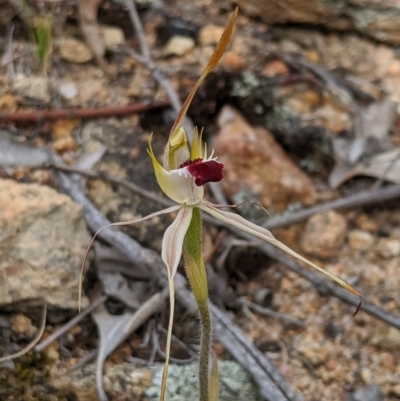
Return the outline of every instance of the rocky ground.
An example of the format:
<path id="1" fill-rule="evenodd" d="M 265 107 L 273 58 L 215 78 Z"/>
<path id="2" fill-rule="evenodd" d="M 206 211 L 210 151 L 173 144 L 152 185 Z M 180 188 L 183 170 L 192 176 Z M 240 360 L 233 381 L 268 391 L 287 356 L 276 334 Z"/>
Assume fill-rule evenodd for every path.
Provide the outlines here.
<path id="1" fill-rule="evenodd" d="M 0 72 L 0 350 L 4 356 L 18 351 L 39 332 L 42 299 L 50 305 L 43 339 L 48 337 L 77 314 L 79 271 L 90 236 L 80 206 L 58 190 L 57 182 L 48 166 L 50 153 L 68 167 L 106 174 L 158 193 L 146 149 L 152 131 L 155 153 L 160 156 L 173 119 L 166 106 L 154 107 L 170 99 L 148 70 L 126 51 L 140 48 L 126 10 L 118 2 L 102 1 L 98 15 L 106 50 L 104 58 L 94 57 L 79 28 L 76 2 L 27 1 L 31 15 L 23 17 L 16 1 L 0 0 L 0 47 L 3 51 Z M 308 2 L 315 14 L 301 8 L 304 1 L 287 1 L 284 11 L 262 6 L 264 2 L 243 2 L 231 43 L 220 63 L 200 89 L 188 113 L 225 166 L 225 178 L 220 188 L 232 204 L 249 200 L 261 203 L 271 215 L 290 215 L 303 208 L 357 194 L 378 184 L 383 187 L 400 182 L 398 104 L 400 100 L 400 55 L 397 47 L 400 35 L 391 21 L 400 11 L 397 1 L 359 1 L 340 1 L 340 10 Z M 400 330 L 363 311 L 353 317 L 355 307 L 327 294 L 256 249 L 253 244 L 232 241 L 228 232 L 206 224 L 204 236 L 205 254 L 223 285 L 211 286 L 213 301 L 226 309 L 249 339 L 273 362 L 304 400 L 393 401 L 400 399 Z M 368 206 L 318 213 L 302 223 L 272 230 L 278 239 L 360 290 L 365 299 L 398 317 L 400 278 L 400 213 L 398 198 Z M 137 2 L 153 61 L 182 99 L 188 94 L 211 55 L 234 6 L 229 0 L 167 1 L 162 8 L 151 0 Z M 3 400 L 97 400 L 93 366 L 85 366 L 72 373 L 67 370 L 100 345 L 94 321 L 89 315 L 39 354 L 34 353 L 4 364 L 0 372 L 0 393 Z M 105 364 L 104 387 L 111 400 L 153 399 L 157 371 L 136 367 L 130 358 L 150 359 L 152 346 L 141 346 L 154 323 L 148 323 L 126 339 Z M 78 177 L 92 203 L 111 221 L 127 221 L 160 209 L 157 199 L 151 200 L 107 179 Z M 154 292 L 151 282 L 145 286 L 126 263 L 107 264 L 97 248 L 85 282 L 84 308 L 101 292 L 108 272 L 118 270 L 127 295 L 123 303 L 114 292 L 106 305 L 110 316 L 123 315 L 127 305 L 134 309 Z M 133 104 L 147 105 L 149 110 L 121 117 L 23 120 L 10 121 L 10 113 L 63 109 L 115 108 Z M 168 216 L 121 229 L 145 246 L 160 252 L 162 234 L 172 219 Z M 188 348 L 175 345 L 174 357 L 187 360 L 197 345 L 196 321 L 186 317 L 186 310 L 178 305 L 175 334 Z M 39 16 L 52 25 L 52 35 L 46 56 L 39 61 L 28 29 L 37 26 Z M 290 324 L 285 320 L 263 316 L 236 300 L 243 299 L 297 320 L 298 325 Z M 265 222 L 265 212 L 248 204 L 238 210 L 248 218 Z M 216 343 L 219 358 L 229 360 L 229 352 Z M 253 387 L 244 395 L 249 401 L 258 399 Z M 156 325 L 167 323 L 167 314 L 159 312 Z M 242 397 L 230 383 L 231 394 L 229 400 Z M 15 28 L 10 38 L 10 20 Z M 249 378 L 240 371 L 236 377 Z M 175 388 L 187 388 L 179 382 Z"/>

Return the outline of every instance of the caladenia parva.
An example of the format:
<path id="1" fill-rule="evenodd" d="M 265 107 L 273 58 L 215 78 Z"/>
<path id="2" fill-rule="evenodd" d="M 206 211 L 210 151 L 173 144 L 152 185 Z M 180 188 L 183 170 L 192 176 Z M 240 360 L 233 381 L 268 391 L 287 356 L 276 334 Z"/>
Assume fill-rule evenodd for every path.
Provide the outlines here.
<path id="1" fill-rule="evenodd" d="M 301 256 L 279 241 L 267 230 L 252 223 L 235 213 L 224 211 L 219 206 L 204 200 L 204 185 L 208 182 L 220 182 L 223 178 L 223 166 L 212 153 L 207 157 L 207 146 L 203 144 L 201 132 L 195 129 L 191 146 L 189 146 L 185 132 L 182 126 L 184 118 L 196 91 L 206 76 L 218 63 L 230 39 L 238 11 L 238 8 L 233 13 L 212 56 L 200 77 L 182 107 L 171 130 L 164 154 L 163 165 L 159 163 L 153 151 L 150 136 L 148 149 L 157 181 L 161 189 L 176 205 L 136 220 L 111 224 L 116 225 L 136 224 L 153 217 L 168 213 L 177 212 L 175 219 L 165 232 L 162 243 L 162 259 L 167 267 L 170 297 L 170 314 L 166 348 L 166 357 L 160 393 L 160 400 L 164 401 L 166 388 L 174 310 L 174 277 L 183 254 L 187 277 L 189 281 L 200 312 L 201 336 L 201 343 L 199 355 L 199 401 L 216 401 L 218 397 L 218 380 L 217 361 L 211 347 L 211 321 L 208 306 L 208 287 L 205 267 L 201 254 L 201 234 L 202 228 L 201 211 L 205 212 L 219 220 L 242 230 L 272 244 L 296 258 L 323 273 L 361 299 L 360 293 L 348 284 Z"/>

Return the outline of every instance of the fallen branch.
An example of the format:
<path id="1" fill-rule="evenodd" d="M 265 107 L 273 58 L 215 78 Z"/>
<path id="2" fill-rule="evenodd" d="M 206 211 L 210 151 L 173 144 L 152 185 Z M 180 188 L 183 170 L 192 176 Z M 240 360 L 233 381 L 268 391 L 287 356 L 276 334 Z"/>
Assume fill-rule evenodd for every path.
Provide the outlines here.
<path id="1" fill-rule="evenodd" d="M 24 122 L 28 121 L 39 122 L 45 120 L 65 119 L 86 118 L 100 118 L 112 116 L 121 116 L 154 110 L 167 107 L 171 104 L 167 101 L 153 104 L 135 104 L 124 106 L 111 106 L 95 108 L 67 109 L 50 110 L 25 112 L 25 111 L 10 113 L 0 112 L 0 121 L 5 122 Z"/>
<path id="2" fill-rule="evenodd" d="M 290 225 L 299 223 L 309 218 L 318 213 L 331 210 L 340 210 L 357 207 L 370 205 L 395 199 L 400 197 L 400 185 L 392 185 L 387 187 L 374 190 L 364 191 L 351 196 L 328 202 L 321 204 L 293 213 L 266 219 L 262 226 L 268 229 L 272 229 L 290 226 Z"/>

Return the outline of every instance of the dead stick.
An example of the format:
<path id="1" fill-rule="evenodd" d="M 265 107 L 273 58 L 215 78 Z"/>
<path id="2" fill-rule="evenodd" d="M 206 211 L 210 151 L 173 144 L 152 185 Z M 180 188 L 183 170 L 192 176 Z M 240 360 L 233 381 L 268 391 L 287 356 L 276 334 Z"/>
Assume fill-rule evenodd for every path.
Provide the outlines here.
<path id="1" fill-rule="evenodd" d="M 171 104 L 167 101 L 153 104 L 135 104 L 124 106 L 113 106 L 94 108 L 90 109 L 86 108 L 78 109 L 66 109 L 50 110 L 25 112 L 5 113 L 4 112 L 0 113 L 0 121 L 7 122 L 20 122 L 31 121 L 38 122 L 44 120 L 66 119 L 85 118 L 95 118 L 113 116 L 120 116 L 138 113 L 167 107 Z"/>
<path id="2" fill-rule="evenodd" d="M 56 330 L 48 337 L 38 344 L 34 348 L 36 352 L 41 352 L 51 344 L 51 343 L 67 333 L 68 331 L 76 325 L 87 315 L 95 308 L 105 301 L 107 298 L 107 296 L 100 296 L 96 300 L 80 313 L 74 317 L 60 328 Z"/>
<path id="3" fill-rule="evenodd" d="M 400 197 L 400 185 L 394 185 L 387 187 L 376 190 L 364 191 L 351 196 L 317 205 L 291 214 L 269 218 L 261 225 L 268 229 L 272 229 L 290 226 L 290 225 L 299 223 L 318 213 L 330 210 L 340 210 L 362 206 L 366 206 L 395 199 Z"/>

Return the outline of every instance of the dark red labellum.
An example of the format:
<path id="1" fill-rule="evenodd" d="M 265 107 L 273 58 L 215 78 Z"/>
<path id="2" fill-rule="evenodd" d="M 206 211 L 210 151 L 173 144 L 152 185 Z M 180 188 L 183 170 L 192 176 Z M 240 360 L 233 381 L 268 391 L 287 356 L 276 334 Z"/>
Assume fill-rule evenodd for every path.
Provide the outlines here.
<path id="1" fill-rule="evenodd" d="M 208 182 L 218 182 L 222 180 L 223 176 L 222 171 L 225 166 L 221 163 L 214 160 L 210 160 L 203 163 L 201 159 L 196 159 L 185 166 L 193 177 L 195 177 L 195 183 L 197 186 L 201 186 Z"/>

